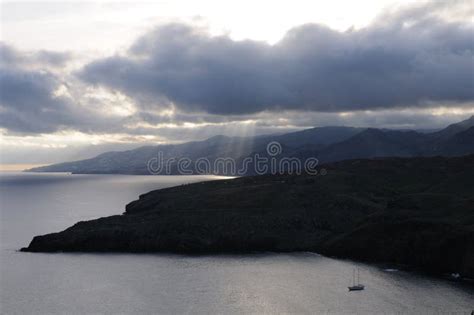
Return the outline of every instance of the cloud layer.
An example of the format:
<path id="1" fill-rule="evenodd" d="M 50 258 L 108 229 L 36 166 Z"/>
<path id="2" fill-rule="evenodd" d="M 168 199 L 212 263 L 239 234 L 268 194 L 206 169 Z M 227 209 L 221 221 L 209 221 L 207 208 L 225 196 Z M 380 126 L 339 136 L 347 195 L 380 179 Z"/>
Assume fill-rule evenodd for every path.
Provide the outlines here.
<path id="1" fill-rule="evenodd" d="M 66 61 L 67 56 L 59 53 L 41 51 L 27 54 L 18 51 L 7 45 L 0 43 L 0 126 L 14 132 L 53 132 L 60 126 L 74 125 L 76 118 L 73 114 L 77 113 L 75 104 L 64 98 L 55 96 L 54 92 L 61 84 L 61 80 L 48 69 L 49 65 L 53 67 L 62 65 Z"/>
<path id="2" fill-rule="evenodd" d="M 130 142 L 141 137 L 153 141 L 179 141 L 200 139 L 217 134 L 264 133 L 322 125 L 344 125 L 405 128 L 438 128 L 474 113 L 474 85 L 472 4 L 460 1 L 446 2 L 437 1 L 401 10 L 387 11 L 366 28 L 341 32 L 316 24 L 308 24 L 293 28 L 275 45 L 252 40 L 236 41 L 225 35 L 213 36 L 205 29 L 185 24 L 162 25 L 141 36 L 125 52 L 90 62 L 74 72 L 70 65 L 76 62 L 74 54 L 46 51 L 22 52 L 0 42 L 0 128 L 2 133 L 13 135 L 79 132 L 90 135 L 112 135 L 130 138 Z"/>
<path id="3" fill-rule="evenodd" d="M 22 52 L 0 42 L 0 127 L 11 133 L 33 134 L 38 133 L 52 133 L 63 130 L 73 130 L 85 132 L 92 132 L 119 131 L 123 130 L 121 119 L 108 115 L 104 115 L 98 110 L 104 104 L 96 105 L 93 98 L 83 96 L 87 89 L 84 85 L 79 83 L 74 77 L 62 72 L 62 67 L 70 60 L 71 54 L 46 51 Z"/>
<path id="4" fill-rule="evenodd" d="M 172 103 L 180 110 L 223 115 L 253 114 L 267 110 L 298 110 L 332 112 L 433 106 L 433 102 L 445 102 L 456 103 L 474 101 L 473 62 L 474 43 L 472 23 L 448 22 L 431 13 L 443 7 L 438 2 L 430 6 L 418 7 L 384 16 L 365 29 L 339 32 L 317 24 L 304 25 L 290 30 L 283 39 L 274 45 L 250 40 L 235 41 L 226 36 L 210 36 L 205 30 L 182 24 L 160 26 L 137 40 L 126 54 L 114 56 L 89 63 L 79 74 L 85 82 L 118 90 L 139 101 L 143 105 Z"/>

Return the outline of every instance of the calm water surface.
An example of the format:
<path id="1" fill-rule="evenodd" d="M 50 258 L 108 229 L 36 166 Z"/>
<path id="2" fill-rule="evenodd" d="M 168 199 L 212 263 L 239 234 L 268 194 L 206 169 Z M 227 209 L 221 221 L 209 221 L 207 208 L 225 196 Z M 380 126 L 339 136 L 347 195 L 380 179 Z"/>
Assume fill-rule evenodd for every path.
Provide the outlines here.
<path id="1" fill-rule="evenodd" d="M 61 230 L 78 221 L 122 213 L 126 204 L 144 193 L 154 189 L 212 179 L 217 177 L 88 175 L 3 173 L 0 176 L 1 237 L 0 260 L 0 313 L 5 314 L 81 314 L 85 313 L 124 314 L 132 313 L 147 314 L 332 314 L 372 313 L 401 314 L 441 314 L 450 313 L 469 314 L 474 308 L 474 291 L 471 287 L 447 281 L 399 271 L 387 271 L 377 266 L 332 259 L 309 253 L 291 254 L 270 254 L 239 256 L 208 256 L 194 257 L 158 254 L 42 254 L 17 252 L 19 248 L 27 245 L 33 236 Z M 361 280 L 366 286 L 366 291 L 348 293 L 347 288 L 355 265 L 360 268 Z"/>

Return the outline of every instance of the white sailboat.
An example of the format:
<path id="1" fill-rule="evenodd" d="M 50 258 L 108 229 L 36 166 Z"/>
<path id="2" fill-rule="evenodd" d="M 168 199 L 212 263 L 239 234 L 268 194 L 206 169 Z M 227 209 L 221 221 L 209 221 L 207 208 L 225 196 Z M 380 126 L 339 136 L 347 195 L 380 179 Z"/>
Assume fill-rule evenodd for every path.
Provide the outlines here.
<path id="1" fill-rule="evenodd" d="M 360 291 L 365 289 L 365 287 L 364 285 L 360 283 L 360 275 L 359 268 L 357 268 L 357 283 L 356 285 L 355 276 L 355 269 L 353 269 L 353 280 L 352 285 L 348 287 L 349 291 Z"/>

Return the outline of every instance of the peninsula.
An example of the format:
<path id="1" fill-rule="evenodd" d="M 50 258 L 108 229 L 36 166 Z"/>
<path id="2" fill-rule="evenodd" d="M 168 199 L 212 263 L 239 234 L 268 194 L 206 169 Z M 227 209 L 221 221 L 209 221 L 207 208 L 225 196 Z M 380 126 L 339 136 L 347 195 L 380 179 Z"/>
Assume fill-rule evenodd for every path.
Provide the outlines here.
<path id="1" fill-rule="evenodd" d="M 312 251 L 331 256 L 344 257 L 373 262 L 385 262 L 411 265 L 433 273 L 454 272 L 474 278 L 474 154 L 460 157 L 399 158 L 363 159 L 343 161 L 325 165 L 325 175 L 264 175 L 191 184 L 153 191 L 140 196 L 138 200 L 129 203 L 124 214 L 78 223 L 61 232 L 35 237 L 23 251 L 34 252 L 135 252 L 218 253 L 269 251 L 281 252 L 300 251 Z"/>

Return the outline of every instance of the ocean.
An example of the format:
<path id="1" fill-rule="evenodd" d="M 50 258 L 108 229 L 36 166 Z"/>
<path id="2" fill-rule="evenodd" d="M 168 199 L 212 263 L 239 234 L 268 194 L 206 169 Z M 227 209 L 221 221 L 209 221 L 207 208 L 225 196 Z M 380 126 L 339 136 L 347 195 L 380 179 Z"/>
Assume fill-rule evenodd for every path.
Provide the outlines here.
<path id="1" fill-rule="evenodd" d="M 315 253 L 226 255 L 189 256 L 165 254 L 146 254 L 24 253 L 17 250 L 27 245 L 35 235 L 60 231 L 79 221 L 123 213 L 126 204 L 142 194 L 154 189 L 219 178 L 211 176 L 142 176 L 120 175 L 85 175 L 0 172 L 0 206 L 1 210 L 0 237 L 0 313 L 5 314 L 351 314 L 441 314 L 450 313 L 469 314 L 474 308 L 474 288 L 468 285 L 405 271 L 399 271 L 390 266 L 382 266 L 325 257 Z M 361 281 L 367 288 L 363 291 L 349 293 L 347 287 L 351 282 L 354 268 L 359 268 Z"/>

